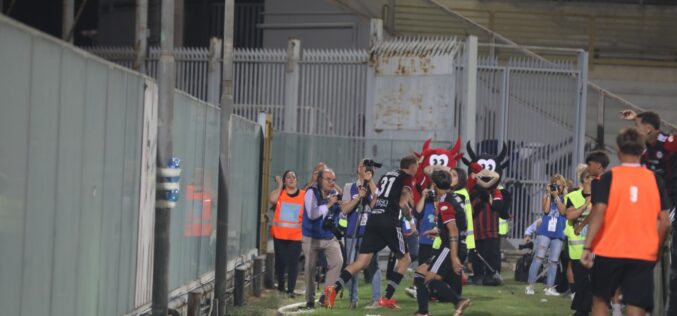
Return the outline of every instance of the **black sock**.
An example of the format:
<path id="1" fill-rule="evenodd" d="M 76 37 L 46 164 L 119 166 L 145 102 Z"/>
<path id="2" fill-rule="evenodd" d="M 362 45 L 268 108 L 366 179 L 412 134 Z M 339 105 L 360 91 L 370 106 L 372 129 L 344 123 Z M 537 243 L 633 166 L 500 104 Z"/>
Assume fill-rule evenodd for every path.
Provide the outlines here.
<path id="1" fill-rule="evenodd" d="M 347 282 L 351 280 L 352 276 L 352 274 L 346 270 L 342 270 L 340 276 L 335 283 L 335 291 L 338 292 L 344 287 Z"/>
<path id="2" fill-rule="evenodd" d="M 434 280 L 428 284 L 430 291 L 438 298 L 440 302 L 450 302 L 456 305 L 462 299 L 459 294 L 454 291 L 448 283 Z"/>
<path id="3" fill-rule="evenodd" d="M 414 273 L 414 283 L 416 286 L 418 309 L 417 313 L 422 314 L 427 314 L 428 312 L 429 292 L 425 283 L 424 276 L 418 273 Z"/>
<path id="4" fill-rule="evenodd" d="M 395 291 L 399 285 L 403 277 L 403 275 L 397 272 L 393 271 L 390 276 L 386 290 L 386 296 L 384 296 L 388 299 L 391 299 L 394 294 Z"/>

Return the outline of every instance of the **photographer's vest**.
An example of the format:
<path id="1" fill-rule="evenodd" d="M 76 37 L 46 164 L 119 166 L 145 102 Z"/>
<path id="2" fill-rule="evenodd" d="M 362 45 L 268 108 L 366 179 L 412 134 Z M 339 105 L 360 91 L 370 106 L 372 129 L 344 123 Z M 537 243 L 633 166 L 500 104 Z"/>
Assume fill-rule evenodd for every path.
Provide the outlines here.
<path id="1" fill-rule="evenodd" d="M 330 240 L 334 238 L 334 234 L 332 231 L 324 229 L 324 222 L 330 212 L 336 213 L 336 209 L 338 208 L 338 204 L 336 204 L 328 210 L 328 213 L 315 219 L 310 219 L 308 216 L 309 212 L 310 211 L 304 208 L 302 224 L 302 232 L 303 236 L 319 239 L 323 239 Z M 308 188 L 307 192 L 311 192 L 314 194 L 314 198 L 318 201 L 318 205 L 325 205 L 327 201 L 322 198 L 320 192 L 318 188 L 313 186 L 313 187 Z"/>
<path id="2" fill-rule="evenodd" d="M 429 238 L 423 233 L 434 228 L 436 224 L 435 211 L 434 206 L 434 202 L 424 202 L 423 214 L 419 222 L 419 244 L 426 245 L 433 245 L 433 239 Z M 420 197 L 425 198 L 426 197 Z"/>
<path id="3" fill-rule="evenodd" d="M 343 219 L 339 222 L 339 226 L 346 229 L 346 237 L 351 238 L 354 236 L 356 226 L 359 226 L 356 237 L 360 237 L 363 236 L 366 225 L 369 215 L 370 210 L 368 205 L 364 206 L 361 218 L 360 217 L 360 204 L 347 216 L 347 219 Z M 351 199 L 358 198 L 359 189 L 356 183 L 352 183 L 350 190 L 350 195 Z M 368 194 L 365 198 L 366 198 L 368 203 L 371 202 L 371 198 Z"/>
<path id="4" fill-rule="evenodd" d="M 574 226 L 571 221 L 567 220 L 565 231 L 564 231 L 568 241 L 568 252 L 571 260 L 580 260 L 582 256 L 586 234 L 582 230 L 581 234 L 576 236 Z M 585 204 L 585 198 L 582 193 L 582 189 L 580 189 L 570 193 L 565 196 L 565 206 L 567 203 L 567 201 L 571 201 L 574 208 L 578 208 Z M 589 214 L 589 210 L 585 210 L 582 216 L 586 216 Z"/>
<path id="5" fill-rule="evenodd" d="M 464 206 L 467 223 L 467 230 L 466 245 L 468 250 L 475 249 L 475 241 L 473 225 L 472 208 L 470 201 L 470 197 L 468 192 L 466 188 L 455 191 L 455 193 L 463 197 L 465 201 Z"/>
<path id="6" fill-rule="evenodd" d="M 559 239 L 564 240 L 565 238 L 564 229 L 565 231 L 567 219 L 565 215 L 560 214 L 556 203 L 553 199 L 550 205 L 550 209 L 549 213 L 542 216 L 542 221 L 537 231 L 537 235 L 543 236 L 547 237 L 551 239 Z M 564 199 L 559 197 L 555 197 L 561 200 L 563 204 Z"/>
<path id="7" fill-rule="evenodd" d="M 305 191 L 299 189 L 297 195 L 291 198 L 284 189 L 283 189 L 277 201 L 271 231 L 271 236 L 274 238 L 284 240 L 300 241 L 302 236 L 302 226 L 304 205 Z"/>

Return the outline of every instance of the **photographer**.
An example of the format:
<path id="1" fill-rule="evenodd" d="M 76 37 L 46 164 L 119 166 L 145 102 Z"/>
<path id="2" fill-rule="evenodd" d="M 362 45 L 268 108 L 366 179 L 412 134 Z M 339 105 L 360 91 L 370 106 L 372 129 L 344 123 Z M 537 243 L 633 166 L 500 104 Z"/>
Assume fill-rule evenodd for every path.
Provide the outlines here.
<path id="1" fill-rule="evenodd" d="M 357 256 L 368 218 L 371 210 L 370 205 L 371 201 L 375 198 L 376 186 L 373 180 L 374 168 L 382 166 L 369 159 L 363 159 L 358 163 L 357 170 L 357 177 L 356 182 L 346 183 L 344 187 L 343 203 L 341 207 L 342 211 L 347 217 L 348 224 L 345 238 L 346 258 L 347 264 L 351 264 Z M 366 308 L 377 307 L 381 295 L 380 291 L 381 272 L 376 263 L 376 269 L 371 280 L 372 290 L 372 301 Z M 347 288 L 349 289 L 350 305 L 351 310 L 357 308 L 358 302 L 358 290 L 357 277 L 347 283 Z"/>
<path id="2" fill-rule="evenodd" d="M 286 294 L 293 298 L 298 272 L 298 261 L 301 253 L 302 225 L 305 192 L 297 188 L 297 177 L 295 172 L 291 170 L 286 170 L 282 177 L 278 176 L 275 177 L 277 188 L 270 193 L 269 198 L 270 202 L 275 206 L 275 210 L 271 232 L 274 243 L 275 263 L 275 270 L 277 275 L 278 287 L 278 291 Z M 288 279 L 286 293 L 285 290 L 285 270 L 288 270 Z"/>
<path id="3" fill-rule="evenodd" d="M 538 272 L 545 258 L 546 252 L 548 252 L 548 269 L 546 281 L 545 295 L 554 296 L 560 295 L 554 287 L 555 280 L 557 272 L 557 267 L 565 236 L 564 231 L 566 223 L 566 207 L 564 203 L 564 197 L 567 193 L 566 182 L 565 178 L 558 174 L 552 177 L 547 187 L 548 192 L 543 198 L 543 213 L 542 222 L 538 229 L 535 245 L 535 256 L 530 267 L 529 272 L 528 285 L 525 291 L 526 295 L 533 295 L 534 291 L 533 286 L 536 282 Z"/>
<path id="4" fill-rule="evenodd" d="M 338 217 L 340 210 L 338 202 L 339 197 L 335 188 L 335 173 L 330 169 L 325 169 L 318 172 L 316 184 L 308 188 L 305 195 L 304 204 L 305 205 L 302 224 L 302 246 L 305 257 L 305 266 L 306 308 L 310 309 L 314 308 L 315 285 L 313 276 L 315 275 L 316 264 L 319 252 L 323 250 L 327 261 L 328 269 L 325 280 L 325 284 L 333 284 L 338 277 L 343 261 L 340 244 L 335 236 L 336 226 L 334 222 Z"/>

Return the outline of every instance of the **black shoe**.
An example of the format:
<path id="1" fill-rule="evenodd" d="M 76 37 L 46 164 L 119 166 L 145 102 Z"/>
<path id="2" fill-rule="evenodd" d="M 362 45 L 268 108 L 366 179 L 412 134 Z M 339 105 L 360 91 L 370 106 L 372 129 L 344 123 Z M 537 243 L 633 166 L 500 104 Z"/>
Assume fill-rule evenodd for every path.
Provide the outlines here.
<path id="1" fill-rule="evenodd" d="M 499 278 L 492 276 L 487 276 L 489 277 L 485 277 L 482 282 L 482 285 L 487 286 L 497 286 L 501 285 L 501 281 Z"/>
<path id="2" fill-rule="evenodd" d="M 296 298 L 296 294 L 293 292 L 287 292 L 286 294 L 290 299 L 294 299 Z"/>
<path id="3" fill-rule="evenodd" d="M 324 294 L 322 294 L 319 299 L 319 302 L 320 306 L 324 306 L 325 297 Z"/>

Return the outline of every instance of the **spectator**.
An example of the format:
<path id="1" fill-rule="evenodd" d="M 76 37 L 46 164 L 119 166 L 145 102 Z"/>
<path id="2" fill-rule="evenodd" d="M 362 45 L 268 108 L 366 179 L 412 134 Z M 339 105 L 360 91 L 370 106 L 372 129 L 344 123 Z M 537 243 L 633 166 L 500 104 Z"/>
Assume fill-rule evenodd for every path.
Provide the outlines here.
<path id="1" fill-rule="evenodd" d="M 548 192 L 543 198 L 543 210 L 544 214 L 541 225 L 539 227 L 535 243 L 535 256 L 530 267 L 529 272 L 528 285 L 525 291 L 526 295 L 534 295 L 534 290 L 533 286 L 536 282 L 538 272 L 545 258 L 546 252 L 548 252 L 548 260 L 545 295 L 556 296 L 560 294 L 555 290 L 554 285 L 557 272 L 557 268 L 564 238 L 564 232 L 566 221 L 566 208 L 564 202 L 564 195 L 567 194 L 566 187 L 566 180 L 560 175 L 556 175 L 551 178 L 548 187 Z"/>
<path id="2" fill-rule="evenodd" d="M 304 201 L 305 208 L 303 213 L 302 230 L 302 247 L 305 258 L 306 309 L 314 309 L 314 301 L 315 287 L 314 278 L 317 260 L 320 251 L 324 252 L 327 262 L 328 269 L 325 280 L 325 284 L 333 284 L 337 278 L 343 263 L 340 244 L 335 236 L 333 221 L 337 219 L 341 210 L 338 201 L 338 195 L 335 189 L 335 173 L 330 169 L 324 169 L 317 173 L 317 183 L 306 190 Z"/>
<path id="3" fill-rule="evenodd" d="M 565 199 L 567 208 L 567 225 L 565 229 L 565 234 L 567 238 L 571 266 L 574 274 L 574 289 L 575 295 L 572 301 L 571 309 L 575 311 L 575 316 L 581 316 L 590 314 L 592 303 L 592 295 L 590 287 L 589 274 L 589 270 L 581 265 L 580 261 L 583 250 L 583 245 L 587 231 L 582 223 L 588 216 L 591 206 L 591 184 L 593 177 L 587 172 L 587 165 L 579 165 L 577 171 L 580 187 L 566 195 Z"/>
<path id="4" fill-rule="evenodd" d="M 617 288 L 621 288 L 628 315 L 643 315 L 653 309 L 653 269 L 658 258 L 669 227 L 668 209 L 670 205 L 662 179 L 650 171 L 640 167 L 640 157 L 645 149 L 642 135 L 635 128 L 622 131 L 617 137 L 618 157 L 623 165 L 613 168 L 602 176 L 592 198 L 593 207 L 581 263 L 585 266 L 592 269 L 591 273 L 593 300 L 593 315 L 608 315 L 609 301 Z"/>
<path id="5" fill-rule="evenodd" d="M 320 162 L 315 165 L 311 174 L 311 178 L 310 179 L 305 185 L 302 190 L 307 190 L 312 186 L 316 184 L 317 184 L 317 180 L 319 172 L 327 168 L 326 164 L 322 162 Z"/>
<path id="6" fill-rule="evenodd" d="M 285 281 L 284 277 L 286 271 L 288 276 L 287 283 L 286 294 L 293 298 L 298 272 L 298 262 L 301 251 L 302 227 L 305 191 L 297 188 L 297 177 L 294 171 L 286 170 L 282 177 L 276 175 L 275 180 L 277 184 L 277 188 L 270 193 L 269 198 L 270 202 L 275 206 L 275 210 L 271 232 L 274 241 L 275 263 L 275 268 L 278 284 L 277 288 L 279 292 L 285 292 Z"/>
<path id="7" fill-rule="evenodd" d="M 341 207 L 342 211 L 347 217 L 348 224 L 345 237 L 345 241 L 347 264 L 354 262 L 357 256 L 371 208 L 370 206 L 371 202 L 375 197 L 376 187 L 373 181 L 373 168 L 365 167 L 365 161 L 370 161 L 366 158 L 359 161 L 357 168 L 357 177 L 355 181 L 344 185 L 343 203 Z M 378 263 L 371 279 L 372 297 L 372 302 L 366 307 L 369 308 L 379 307 L 378 302 L 381 294 L 381 272 L 378 268 Z M 349 290 L 350 308 L 355 309 L 358 305 L 358 290 L 357 277 L 348 282 L 347 287 Z"/>

